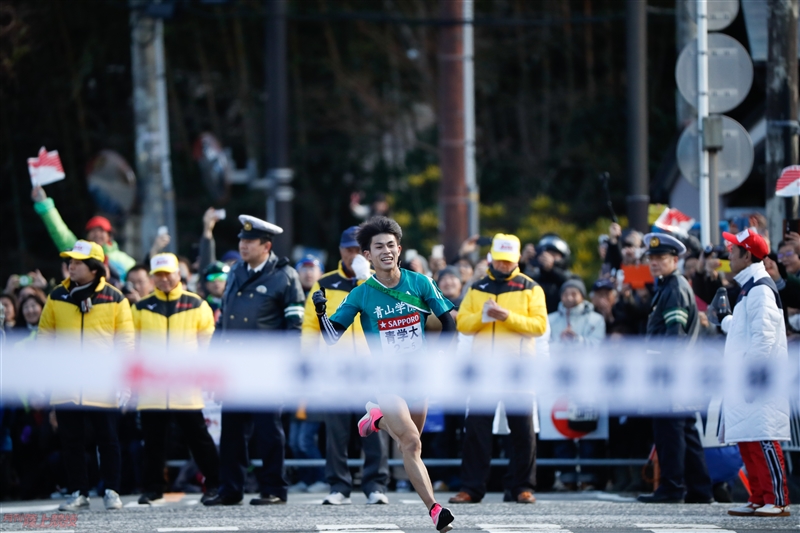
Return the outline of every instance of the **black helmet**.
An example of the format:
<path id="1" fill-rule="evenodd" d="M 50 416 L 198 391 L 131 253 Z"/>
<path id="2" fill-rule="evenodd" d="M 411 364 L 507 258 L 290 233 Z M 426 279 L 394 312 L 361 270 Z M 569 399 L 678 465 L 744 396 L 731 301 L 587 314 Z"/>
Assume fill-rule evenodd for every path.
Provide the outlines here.
<path id="1" fill-rule="evenodd" d="M 211 264 L 204 270 L 203 276 L 205 281 L 213 281 L 218 279 L 227 280 L 227 276 L 230 271 L 230 267 L 226 264 L 222 262 L 218 261 Z"/>
<path id="2" fill-rule="evenodd" d="M 568 244 L 556 234 L 546 234 L 541 238 L 536 247 L 538 253 L 545 251 L 551 251 L 559 253 L 563 256 L 563 260 L 565 263 L 569 261 L 571 254 Z"/>

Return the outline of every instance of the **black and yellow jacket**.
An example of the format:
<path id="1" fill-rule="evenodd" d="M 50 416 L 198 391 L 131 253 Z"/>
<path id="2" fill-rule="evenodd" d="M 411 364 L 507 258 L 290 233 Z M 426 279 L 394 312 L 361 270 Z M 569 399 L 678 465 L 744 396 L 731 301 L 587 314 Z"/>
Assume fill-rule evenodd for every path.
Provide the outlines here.
<path id="1" fill-rule="evenodd" d="M 337 344 L 329 347 L 323 340 L 316 311 L 311 296 L 322 287 L 326 290 L 327 307 L 331 315 L 353 289 L 362 282 L 347 276 L 340 261 L 337 270 L 323 274 L 310 291 L 305 303 L 304 317 L 302 325 L 301 346 L 303 353 L 314 353 L 318 351 L 325 353 L 342 353 L 364 355 L 369 355 L 370 351 L 363 330 L 360 319 L 354 320 L 352 325 L 344 332 Z"/>
<path id="2" fill-rule="evenodd" d="M 165 348 L 173 348 L 181 354 L 195 352 L 207 349 L 214 331 L 214 317 L 209 304 L 196 294 L 183 290 L 180 283 L 175 289 L 167 294 L 157 289 L 134 305 L 132 311 L 137 344 L 140 351 L 145 352 L 149 349 L 155 349 L 162 353 Z M 204 405 L 200 388 L 190 387 L 166 391 L 150 390 L 139 391 L 138 409 L 202 409 Z"/>
<path id="3" fill-rule="evenodd" d="M 87 353 L 120 356 L 134 347 L 134 332 L 129 303 L 121 292 L 101 279 L 91 298 L 92 308 L 86 312 L 82 312 L 81 302 L 73 299 L 70 294 L 71 282 L 68 278 L 49 295 L 40 319 L 36 342 L 38 347 L 49 349 L 63 348 L 71 344 L 78 346 Z M 116 390 L 84 390 L 79 387 L 66 388 L 51 391 L 51 404 L 72 404 L 97 407 L 117 407 Z"/>
<path id="4" fill-rule="evenodd" d="M 535 338 L 545 333 L 547 322 L 547 311 L 544 292 L 541 287 L 517 268 L 504 280 L 496 279 L 491 273 L 471 286 L 467 292 L 458 312 L 457 328 L 460 333 L 475 336 L 471 352 L 477 355 L 522 355 L 531 356 L 535 354 Z M 482 322 L 483 305 L 490 299 L 494 300 L 510 313 L 506 321 Z"/>

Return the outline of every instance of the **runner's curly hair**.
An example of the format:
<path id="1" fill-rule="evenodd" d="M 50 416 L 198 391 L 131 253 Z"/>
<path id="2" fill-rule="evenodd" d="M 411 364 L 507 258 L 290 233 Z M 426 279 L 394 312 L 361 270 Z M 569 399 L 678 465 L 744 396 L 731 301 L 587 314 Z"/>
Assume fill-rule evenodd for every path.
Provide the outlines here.
<path id="1" fill-rule="evenodd" d="M 360 225 L 357 233 L 356 238 L 362 250 L 365 251 L 370 249 L 372 238 L 377 235 L 382 234 L 389 234 L 394 235 L 399 245 L 402 238 L 402 229 L 396 221 L 387 217 L 381 216 L 376 216 L 368 220 Z"/>

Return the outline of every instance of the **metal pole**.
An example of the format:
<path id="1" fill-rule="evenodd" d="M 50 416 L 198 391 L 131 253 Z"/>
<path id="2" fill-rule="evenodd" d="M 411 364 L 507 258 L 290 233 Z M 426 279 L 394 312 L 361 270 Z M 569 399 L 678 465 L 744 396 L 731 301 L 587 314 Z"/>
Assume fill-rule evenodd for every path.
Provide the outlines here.
<path id="1" fill-rule="evenodd" d="M 445 257 L 451 257 L 456 254 L 461 244 L 468 236 L 468 197 L 465 179 L 464 60 L 463 25 L 453 24 L 440 27 L 438 51 L 439 72 L 438 76 L 439 86 L 439 147 L 442 176 L 439 195 L 441 214 L 441 241 L 445 246 Z M 463 16 L 463 0 L 440 0 L 441 17 L 446 20 L 457 20 Z"/>
<path id="2" fill-rule="evenodd" d="M 797 197 L 784 199 L 775 196 L 775 188 L 782 169 L 798 162 L 798 81 L 797 58 L 798 4 L 797 0 L 769 0 L 767 24 L 768 28 L 768 51 L 766 75 L 766 110 L 767 126 L 766 149 L 766 205 L 772 248 L 783 238 L 782 222 L 784 218 L 799 218 Z"/>
<path id="3" fill-rule="evenodd" d="M 703 136 L 704 120 L 708 115 L 709 111 L 708 96 L 708 54 L 707 31 L 707 0 L 696 0 L 697 48 L 697 81 L 698 85 L 697 98 L 697 119 L 698 131 L 697 146 L 699 157 L 700 220 L 701 226 L 701 244 L 705 246 L 711 243 L 710 200 L 709 165 L 709 155 L 703 145 Z"/>
<path id="4" fill-rule="evenodd" d="M 628 86 L 627 111 L 627 140 L 628 154 L 627 163 L 628 185 L 627 208 L 630 226 L 645 233 L 648 228 L 649 182 L 648 161 L 648 120 L 647 97 L 647 35 L 646 2 L 639 0 L 628 0 L 626 21 L 627 41 L 626 61 Z"/>
<path id="5" fill-rule="evenodd" d="M 711 244 L 716 245 L 720 245 L 719 214 L 719 201 L 718 184 L 717 165 L 718 155 L 716 150 L 707 151 L 709 163 L 709 195 L 710 199 L 709 210 L 709 218 L 710 240 Z"/>
<path id="6" fill-rule="evenodd" d="M 288 132 L 288 91 L 286 29 L 286 0 L 266 0 L 267 15 L 266 20 L 266 42 L 267 114 L 267 180 L 271 184 L 270 197 L 267 202 L 267 218 L 284 229 L 284 233 L 274 239 L 274 251 L 280 255 L 291 255 L 293 241 L 293 215 L 292 204 L 294 196 L 294 190 L 292 186 L 293 172 L 289 167 Z"/>
<path id="7" fill-rule="evenodd" d="M 141 232 L 142 239 L 141 250 L 147 250 L 156 236 L 158 227 L 166 225 L 172 238 L 168 250 L 175 251 L 177 247 L 176 223 L 174 205 L 174 190 L 172 186 L 163 38 L 163 21 L 144 16 L 141 11 L 144 5 L 140 0 L 132 0 L 130 17 L 134 115 L 136 134 L 136 168 L 143 192 Z"/>
<path id="8" fill-rule="evenodd" d="M 474 82 L 474 44 L 472 19 L 473 21 L 473 0 L 463 0 L 463 75 L 464 99 L 465 171 L 465 178 L 468 195 L 468 235 L 474 235 L 479 233 L 479 192 L 476 175 L 475 144 L 475 105 Z"/>

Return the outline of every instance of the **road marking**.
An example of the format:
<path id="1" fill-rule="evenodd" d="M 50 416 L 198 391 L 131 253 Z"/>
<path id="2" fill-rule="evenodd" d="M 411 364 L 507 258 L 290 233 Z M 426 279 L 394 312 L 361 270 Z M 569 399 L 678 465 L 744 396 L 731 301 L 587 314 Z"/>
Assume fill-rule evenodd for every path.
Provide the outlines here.
<path id="1" fill-rule="evenodd" d="M 10 506 L 0 505 L 0 513 L 23 513 L 27 512 L 48 511 L 54 510 L 58 509 L 59 503 L 51 504 L 41 505 L 15 506 Z"/>
<path id="2" fill-rule="evenodd" d="M 123 505 L 126 508 L 136 508 L 147 509 L 153 507 L 161 507 L 165 506 L 166 502 L 154 503 L 143 504 L 139 504 L 138 501 L 133 501 Z"/>
<path id="3" fill-rule="evenodd" d="M 559 533 L 570 533 L 569 530 L 562 529 L 561 525 L 553 524 L 527 524 L 523 525 L 517 524 L 478 524 L 479 528 L 490 533 L 552 533 L 556 531 Z"/>
<path id="4" fill-rule="evenodd" d="M 400 503 L 407 505 L 412 505 L 423 504 L 423 502 L 419 499 L 415 499 L 411 500 L 407 499 L 403 499 L 399 501 L 402 502 Z"/>
<path id="5" fill-rule="evenodd" d="M 239 531 L 239 528 L 235 526 L 199 526 L 197 527 L 161 527 L 157 529 L 158 533 L 168 533 L 172 531 Z"/>
<path id="6" fill-rule="evenodd" d="M 317 525 L 316 527 L 317 531 L 321 531 L 343 533 L 376 533 L 390 531 L 393 533 L 403 533 L 396 524 L 358 524 L 340 525 Z"/>
<path id="7" fill-rule="evenodd" d="M 616 494 L 603 493 L 599 493 L 594 496 L 601 501 L 624 502 L 634 502 L 638 500 L 634 497 L 627 497 Z"/>
<path id="8" fill-rule="evenodd" d="M 30 533 L 35 530 L 37 533 L 75 533 L 75 530 L 53 529 L 30 529 L 26 530 L 4 531 L 4 533 Z"/>
<path id="9" fill-rule="evenodd" d="M 636 527 L 644 529 L 656 529 L 660 530 L 669 529 L 677 529 L 681 530 L 692 529 L 698 529 L 705 530 L 709 529 L 720 530 L 719 526 L 707 524 L 635 524 Z"/>

